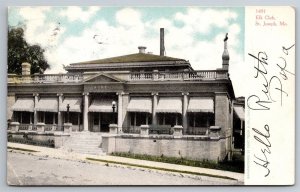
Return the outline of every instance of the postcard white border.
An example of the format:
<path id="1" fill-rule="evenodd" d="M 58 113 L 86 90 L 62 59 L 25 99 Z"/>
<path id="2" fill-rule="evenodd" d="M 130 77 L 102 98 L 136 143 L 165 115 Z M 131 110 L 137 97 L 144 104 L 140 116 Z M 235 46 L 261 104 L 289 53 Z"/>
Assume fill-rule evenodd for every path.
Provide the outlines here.
<path id="1" fill-rule="evenodd" d="M 114 5 L 115 1 L 113 2 L 108 0 L 100 1 L 91 0 L 85 1 L 76 0 L 68 1 L 60 1 L 56 0 L 52 1 L 39 2 L 32 0 L 17 0 L 13 1 L 5 0 L 0 0 L 0 13 L 1 17 L 0 22 L 1 29 L 0 42 L 2 49 L 0 53 L 0 61 L 2 70 L 0 70 L 0 89 L 5 91 L 1 91 L 0 104 L 2 106 L 6 106 L 6 60 L 7 55 L 6 46 L 7 37 L 6 39 L 7 19 L 7 6 L 11 5 L 15 6 L 30 5 L 49 5 L 53 6 L 74 5 L 97 5 L 101 4 L 108 5 Z M 146 6 L 153 5 L 166 6 L 171 5 L 185 6 L 189 5 L 206 6 L 234 6 L 255 5 L 293 5 L 297 10 L 300 6 L 300 2 L 296 0 L 263 1 L 253 0 L 251 1 L 247 0 L 242 3 L 238 0 L 233 0 L 229 2 L 217 1 L 212 1 L 206 0 L 200 2 L 196 0 L 184 1 L 179 0 L 173 1 L 172 0 L 164 1 L 159 0 L 147 1 L 128 0 L 124 1 L 120 1 L 119 5 L 136 5 L 134 6 L 142 5 Z M 88 190 L 93 191 L 117 191 L 121 190 L 128 191 L 153 190 L 153 188 L 137 188 L 129 187 L 125 188 L 115 187 L 89 188 L 81 187 L 77 187 L 76 191 L 84 191 Z M 6 170 L 6 131 L 3 127 L 0 130 L 1 137 L 0 142 L 0 151 L 2 152 L 0 160 L 1 164 L 0 170 Z M 6 184 L 6 175 L 5 171 L 0 171 L 0 191 L 17 191 L 20 189 L 16 187 L 8 187 Z M 184 191 L 187 189 L 193 191 L 203 190 L 208 191 L 213 191 L 217 190 L 213 187 L 190 188 L 184 187 L 176 188 L 172 187 L 172 190 L 177 191 Z M 21 189 L 24 191 L 40 191 L 41 189 L 44 191 L 52 191 L 53 189 L 45 187 L 41 188 L 42 187 L 27 187 Z M 283 188 L 287 191 L 299 191 L 300 188 L 297 182 L 300 178 L 296 176 L 296 187 Z M 222 191 L 245 190 L 240 188 L 226 187 L 218 187 L 218 190 Z M 57 186 L 56 191 L 70 191 L 75 189 L 70 187 L 58 188 Z M 264 191 L 264 187 L 246 188 L 250 191 Z M 3 114 L 0 118 L 1 125 L 6 125 L 6 118 Z M 299 14 L 296 14 L 297 30 L 299 33 Z M 162 187 L 160 188 L 156 187 L 155 190 L 168 191 L 171 189 Z M 296 60 L 299 61 L 299 56 L 300 54 L 299 49 L 296 49 Z M 296 115 L 296 125 L 299 125 L 300 114 Z M 282 190 L 282 188 L 269 187 L 268 189 L 277 190 Z M 6 108 L 2 107 L 2 114 L 6 113 Z M 299 143 L 296 138 L 296 147 L 300 147 Z M 296 102 L 296 108 L 300 107 L 299 102 Z M 299 83 L 299 78 L 296 76 L 296 83 Z M 299 67 L 296 68 L 296 73 L 299 73 Z M 299 166 L 296 166 L 298 174 L 299 171 Z M 299 89 L 298 89 L 296 94 L 299 95 Z M 296 136 L 298 134 L 297 127 L 296 129 Z M 297 45 L 298 39 L 297 36 L 296 43 Z M 299 157 L 297 153 L 297 160 Z"/>

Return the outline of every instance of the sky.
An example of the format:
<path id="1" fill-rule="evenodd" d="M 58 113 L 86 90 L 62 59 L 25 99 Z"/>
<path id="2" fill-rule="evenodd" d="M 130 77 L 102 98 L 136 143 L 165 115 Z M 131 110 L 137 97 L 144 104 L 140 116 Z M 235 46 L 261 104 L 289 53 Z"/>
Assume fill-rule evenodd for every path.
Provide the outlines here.
<path id="1" fill-rule="evenodd" d="M 45 55 L 50 65 L 50 69 L 47 69 L 45 73 L 61 73 L 65 72 L 63 66 L 72 63 L 136 53 L 138 52 L 137 46 L 147 46 L 146 52 L 150 52 L 159 55 L 159 28 L 165 28 L 165 42 L 166 56 L 174 57 L 189 60 L 192 66 L 196 70 L 214 70 L 222 67 L 222 55 L 224 48 L 224 44 L 223 39 L 228 32 L 228 49 L 230 57 L 229 70 L 230 75 L 234 88 L 236 96 L 241 96 L 245 95 L 246 87 L 242 85 L 244 75 L 243 71 L 244 65 L 244 8 L 240 7 L 120 7 L 97 7 L 93 6 L 85 7 L 71 6 L 69 7 L 9 7 L 8 12 L 8 25 L 12 27 L 25 27 L 25 38 L 28 43 L 33 44 L 38 44 L 45 49 Z"/>

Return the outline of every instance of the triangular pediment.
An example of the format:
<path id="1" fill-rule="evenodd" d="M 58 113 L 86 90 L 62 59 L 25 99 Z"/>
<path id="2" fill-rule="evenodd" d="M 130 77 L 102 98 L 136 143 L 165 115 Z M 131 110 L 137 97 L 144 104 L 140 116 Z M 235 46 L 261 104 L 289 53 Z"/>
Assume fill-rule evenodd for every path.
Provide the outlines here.
<path id="1" fill-rule="evenodd" d="M 90 77 L 83 81 L 86 82 L 122 82 L 122 80 L 111 75 L 106 74 L 102 73 L 101 73 L 94 75 Z"/>

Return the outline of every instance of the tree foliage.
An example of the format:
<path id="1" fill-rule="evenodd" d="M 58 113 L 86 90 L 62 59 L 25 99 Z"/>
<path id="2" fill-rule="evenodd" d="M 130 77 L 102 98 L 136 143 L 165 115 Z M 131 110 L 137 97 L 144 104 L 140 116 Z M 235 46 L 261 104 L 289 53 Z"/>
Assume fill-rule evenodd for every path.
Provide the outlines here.
<path id="1" fill-rule="evenodd" d="M 38 45 L 31 45 L 27 43 L 24 37 L 24 29 L 20 27 L 16 28 L 9 28 L 8 33 L 8 73 L 22 74 L 22 68 L 21 64 L 25 62 L 27 62 L 31 64 L 31 74 L 38 73 L 43 73 L 48 67 L 49 69 L 49 65 L 44 55 L 45 50 Z"/>

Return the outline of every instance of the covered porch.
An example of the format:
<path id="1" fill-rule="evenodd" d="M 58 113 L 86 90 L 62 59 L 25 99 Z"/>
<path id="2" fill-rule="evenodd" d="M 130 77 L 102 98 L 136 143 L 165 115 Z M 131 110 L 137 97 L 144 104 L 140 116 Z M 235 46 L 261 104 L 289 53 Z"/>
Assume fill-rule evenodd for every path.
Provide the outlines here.
<path id="1" fill-rule="evenodd" d="M 117 103 L 118 99 L 115 94 L 95 94 L 91 96 L 92 99 L 91 103 L 88 108 L 89 129 L 88 130 L 92 132 L 109 132 L 109 125 L 112 124 L 117 124 L 118 119 L 117 110 L 118 112 L 118 107 Z"/>
<path id="2" fill-rule="evenodd" d="M 208 133 L 210 126 L 214 126 L 215 124 L 214 103 L 214 99 L 211 97 L 190 97 L 188 106 L 187 111 L 188 127 L 184 132 L 184 134 L 189 135 L 208 135 Z"/>
<path id="3" fill-rule="evenodd" d="M 12 122 L 18 122 L 20 125 L 19 130 L 33 130 L 34 128 L 34 99 L 32 98 L 17 98 L 17 99 L 13 106 L 12 105 L 13 115 Z"/>
<path id="4" fill-rule="evenodd" d="M 128 127 L 123 127 L 123 133 L 137 133 L 139 134 L 141 130 L 141 126 L 151 126 L 152 122 L 152 115 L 151 117 L 152 111 L 152 101 L 151 97 L 131 97 L 127 108 L 127 112 L 129 115 L 130 122 Z"/>

